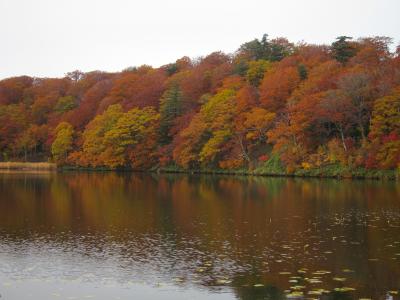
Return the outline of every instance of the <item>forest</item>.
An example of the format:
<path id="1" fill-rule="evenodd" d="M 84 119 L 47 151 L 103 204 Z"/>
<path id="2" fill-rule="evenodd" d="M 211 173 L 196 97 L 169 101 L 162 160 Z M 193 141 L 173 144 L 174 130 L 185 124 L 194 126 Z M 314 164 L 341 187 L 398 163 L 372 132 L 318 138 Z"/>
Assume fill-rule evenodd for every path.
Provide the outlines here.
<path id="1" fill-rule="evenodd" d="M 146 65 L 131 67 L 116 73 L 97 71 L 85 73 L 77 70 L 66 74 L 64 78 L 41 78 L 22 76 L 0 80 L 0 161 L 54 162 L 61 167 L 104 169 L 184 171 L 189 170 L 212 170 L 224 172 L 250 172 L 266 174 L 318 174 L 322 175 L 365 174 L 369 172 L 400 172 L 400 46 L 395 47 L 389 37 L 370 37 L 354 39 L 346 36 L 339 37 L 329 45 L 316 45 L 303 42 L 293 44 L 285 38 L 270 38 L 266 36 L 244 43 L 232 54 L 217 52 L 198 58 L 183 57 L 172 63 L 156 68 Z"/>

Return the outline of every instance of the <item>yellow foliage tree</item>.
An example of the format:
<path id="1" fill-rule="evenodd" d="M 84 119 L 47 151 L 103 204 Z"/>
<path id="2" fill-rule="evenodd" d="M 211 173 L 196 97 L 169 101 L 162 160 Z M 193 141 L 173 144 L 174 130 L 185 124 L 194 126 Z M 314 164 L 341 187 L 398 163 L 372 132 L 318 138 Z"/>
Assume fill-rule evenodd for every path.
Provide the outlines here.
<path id="1" fill-rule="evenodd" d="M 56 163 L 61 164 L 65 163 L 69 152 L 72 148 L 73 138 L 74 131 L 72 126 L 67 122 L 62 122 L 55 128 L 55 139 L 52 144 L 51 149 L 52 154 L 53 158 Z"/>

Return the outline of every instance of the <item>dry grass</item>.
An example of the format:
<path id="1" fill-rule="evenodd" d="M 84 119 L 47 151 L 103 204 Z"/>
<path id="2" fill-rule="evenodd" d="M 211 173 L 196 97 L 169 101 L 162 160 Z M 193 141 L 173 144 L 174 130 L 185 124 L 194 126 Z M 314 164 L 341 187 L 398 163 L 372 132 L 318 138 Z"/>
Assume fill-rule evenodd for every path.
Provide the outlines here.
<path id="1" fill-rule="evenodd" d="M 33 162 L 0 162 L 0 169 L 7 170 L 54 170 L 57 168 L 56 164 L 52 163 L 44 162 L 31 163 Z"/>

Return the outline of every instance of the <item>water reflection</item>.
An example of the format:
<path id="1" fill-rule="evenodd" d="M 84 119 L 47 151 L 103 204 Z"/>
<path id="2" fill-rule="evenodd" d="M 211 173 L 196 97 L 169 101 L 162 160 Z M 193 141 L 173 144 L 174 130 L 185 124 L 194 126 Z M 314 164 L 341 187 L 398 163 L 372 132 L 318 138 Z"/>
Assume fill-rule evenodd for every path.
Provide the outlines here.
<path id="1" fill-rule="evenodd" d="M 8 299 L 20 299 L 26 295 L 26 289 L 43 299 L 75 297 L 60 289 L 70 284 L 68 292 L 82 299 L 87 292 L 96 299 L 111 299 L 103 288 L 115 289 L 112 296 L 150 298 L 197 298 L 282 299 L 302 296 L 327 299 L 363 298 L 390 299 L 400 287 L 400 186 L 395 182 L 361 181 L 311 180 L 253 177 L 232 177 L 134 174 L 128 173 L 71 173 L 30 174 L 18 173 L 0 174 L 0 294 L 8 294 Z"/>

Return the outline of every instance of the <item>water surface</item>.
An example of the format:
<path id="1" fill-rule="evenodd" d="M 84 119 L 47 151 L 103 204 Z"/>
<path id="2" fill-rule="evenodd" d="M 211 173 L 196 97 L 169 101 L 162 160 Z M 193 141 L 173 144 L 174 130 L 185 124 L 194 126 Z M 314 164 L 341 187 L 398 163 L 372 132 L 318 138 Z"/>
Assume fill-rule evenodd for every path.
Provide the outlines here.
<path id="1" fill-rule="evenodd" d="M 305 297 L 318 299 L 396 299 L 400 286 L 400 187 L 397 182 L 369 181 L 350 181 L 249 177 L 198 176 L 174 175 L 150 175 L 125 173 L 22 173 L 0 173 L 0 292 L 2 300 L 52 299 L 280 299 Z"/>

